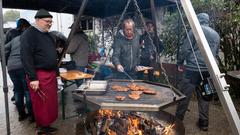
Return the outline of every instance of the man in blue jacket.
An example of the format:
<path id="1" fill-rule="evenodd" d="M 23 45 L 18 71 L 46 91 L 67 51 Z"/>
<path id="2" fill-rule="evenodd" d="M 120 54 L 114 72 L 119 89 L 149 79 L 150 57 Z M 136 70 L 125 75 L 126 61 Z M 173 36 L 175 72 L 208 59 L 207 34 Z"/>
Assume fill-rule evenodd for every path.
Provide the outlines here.
<path id="1" fill-rule="evenodd" d="M 188 38 L 186 38 L 183 45 L 181 46 L 179 54 L 177 61 L 178 69 L 178 71 L 183 72 L 183 65 L 185 60 L 186 62 L 185 69 L 186 69 L 184 77 L 179 87 L 182 92 L 182 93 L 186 95 L 186 99 L 185 99 L 178 104 L 177 108 L 176 115 L 180 120 L 184 119 L 185 112 L 187 111 L 188 107 L 192 94 L 193 91 L 196 90 L 198 100 L 199 116 L 199 120 L 197 124 L 200 129 L 200 130 L 207 131 L 208 129 L 209 114 L 208 116 L 209 108 L 209 101 L 204 100 L 204 99 L 201 95 L 200 91 L 197 88 L 202 80 L 201 75 L 203 76 L 203 80 L 204 79 L 210 76 L 209 75 L 208 70 L 203 57 L 201 54 L 199 47 L 198 48 L 196 40 L 194 37 L 192 30 L 188 32 L 191 42 L 190 44 L 190 42 Z M 218 55 L 220 40 L 219 34 L 216 31 L 209 27 L 209 18 L 208 14 L 204 13 L 201 13 L 197 15 L 197 16 L 200 23 L 205 36 L 207 40 L 212 52 L 215 57 Z M 192 50 L 193 47 L 194 53 Z M 192 42 L 192 48 L 191 45 Z"/>

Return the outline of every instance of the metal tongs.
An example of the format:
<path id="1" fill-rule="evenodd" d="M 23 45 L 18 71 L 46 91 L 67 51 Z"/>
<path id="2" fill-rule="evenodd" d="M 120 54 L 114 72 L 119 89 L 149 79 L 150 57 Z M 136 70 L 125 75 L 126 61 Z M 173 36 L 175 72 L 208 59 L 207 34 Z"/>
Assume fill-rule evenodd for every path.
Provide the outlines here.
<path id="1" fill-rule="evenodd" d="M 129 74 L 124 71 L 122 72 L 130 79 L 133 84 L 134 80 Z"/>

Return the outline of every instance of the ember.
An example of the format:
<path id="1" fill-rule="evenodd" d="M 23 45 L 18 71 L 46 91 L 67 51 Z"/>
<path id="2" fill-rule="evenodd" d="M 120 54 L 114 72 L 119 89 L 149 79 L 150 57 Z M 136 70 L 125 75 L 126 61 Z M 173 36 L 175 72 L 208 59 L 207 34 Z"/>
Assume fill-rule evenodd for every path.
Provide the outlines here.
<path id="1" fill-rule="evenodd" d="M 96 128 L 100 129 L 98 132 L 99 135 L 175 135 L 174 130 L 172 129 L 175 125 L 170 125 L 165 122 L 162 122 L 149 117 L 144 113 L 130 112 L 132 113 L 125 113 L 121 111 L 103 110 L 99 110 L 98 112 L 97 119 L 98 127 Z"/>

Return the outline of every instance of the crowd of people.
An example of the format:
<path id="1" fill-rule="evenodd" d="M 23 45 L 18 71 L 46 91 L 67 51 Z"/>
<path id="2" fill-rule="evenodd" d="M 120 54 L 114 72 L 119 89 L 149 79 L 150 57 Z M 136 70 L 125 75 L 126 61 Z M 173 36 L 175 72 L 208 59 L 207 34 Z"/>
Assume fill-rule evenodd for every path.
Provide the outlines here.
<path id="1" fill-rule="evenodd" d="M 29 118 L 29 122 L 36 122 L 36 130 L 38 135 L 57 132 L 57 128 L 50 126 L 58 117 L 57 83 L 58 69 L 57 61 L 59 60 L 57 51 L 56 43 L 49 31 L 52 25 L 52 16 L 47 10 L 39 9 L 35 16 L 35 22 L 32 26 L 26 19 L 19 19 L 17 25 L 17 29 L 12 29 L 7 33 L 5 43 L 5 48 L 8 72 L 14 86 L 14 92 L 13 101 L 15 97 L 16 106 L 19 114 L 19 122 Z M 109 77 L 103 78 L 122 79 L 144 79 L 144 72 L 140 68 L 141 66 L 154 67 L 158 64 L 157 58 L 164 48 L 163 43 L 156 37 L 154 24 L 150 21 L 146 23 L 146 29 L 141 36 L 136 29 L 135 22 L 131 19 L 125 19 L 122 24 L 122 28 L 117 33 L 114 39 L 113 47 L 112 62 L 114 66 Z M 179 90 L 186 95 L 186 99 L 178 103 L 176 114 L 177 118 L 183 120 L 193 91 L 195 90 L 198 96 L 199 108 L 199 118 L 198 125 L 201 130 L 208 131 L 208 108 L 209 101 L 205 100 L 197 89 L 201 81 L 210 76 L 203 58 L 201 55 L 192 31 L 190 29 L 189 34 L 190 40 L 186 38 L 180 50 L 177 62 L 179 73 L 185 71 L 185 75 L 180 84 Z M 89 64 L 88 55 L 89 57 L 89 42 L 88 38 L 79 25 L 78 25 L 74 34 L 69 43 L 66 53 L 70 54 L 74 65 L 73 69 L 85 72 Z M 216 31 L 208 26 L 209 16 L 205 13 L 200 13 L 198 18 L 214 56 L 218 54 L 220 38 Z M 154 69 L 148 70 L 147 80 L 155 82 Z M 82 84 L 82 80 L 77 80 L 78 87 Z M 184 61 L 186 62 L 185 68 L 183 68 Z M 26 101 L 24 102 L 24 96 Z M 25 110 L 26 106 L 27 112 Z"/>

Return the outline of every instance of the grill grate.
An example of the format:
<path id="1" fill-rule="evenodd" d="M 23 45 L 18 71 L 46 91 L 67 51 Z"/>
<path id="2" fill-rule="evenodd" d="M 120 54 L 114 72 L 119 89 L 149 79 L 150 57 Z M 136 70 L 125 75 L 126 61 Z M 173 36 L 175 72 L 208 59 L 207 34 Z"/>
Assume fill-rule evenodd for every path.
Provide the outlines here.
<path id="1" fill-rule="evenodd" d="M 138 100 L 133 100 L 128 97 L 129 92 L 131 91 L 125 92 L 118 92 L 111 89 L 112 85 L 116 85 L 115 84 L 123 86 L 127 86 L 132 81 L 128 80 L 119 80 L 113 79 L 115 80 L 109 80 L 108 83 L 107 88 L 105 93 L 101 95 L 87 95 L 86 98 L 87 103 L 90 104 L 96 108 L 94 109 L 105 109 L 118 110 L 139 111 L 158 111 L 162 108 L 177 102 L 178 101 L 184 98 L 185 96 L 176 89 L 172 90 L 169 86 L 157 83 L 155 83 L 144 81 L 140 81 L 138 80 L 134 81 L 135 84 L 147 87 L 148 88 L 154 89 L 157 93 L 156 95 L 150 95 L 142 94 L 140 99 Z M 115 99 L 116 94 L 117 95 L 125 96 L 127 98 L 123 101 L 119 101 Z M 74 98 L 78 99 L 83 100 L 83 96 L 79 93 L 74 93 Z"/>

